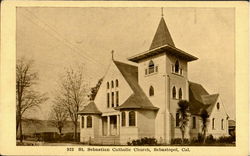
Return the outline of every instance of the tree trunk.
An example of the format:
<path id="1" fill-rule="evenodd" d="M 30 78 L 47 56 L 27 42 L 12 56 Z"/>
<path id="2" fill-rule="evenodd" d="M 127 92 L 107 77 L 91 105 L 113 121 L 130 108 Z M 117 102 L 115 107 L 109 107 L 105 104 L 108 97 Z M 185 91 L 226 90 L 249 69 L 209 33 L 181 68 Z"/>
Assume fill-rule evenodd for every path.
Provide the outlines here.
<path id="1" fill-rule="evenodd" d="M 23 141 L 22 128 L 22 122 L 21 117 L 19 123 L 20 121 L 20 128 L 19 126 L 20 130 L 20 140 L 21 144 Z"/>
<path id="2" fill-rule="evenodd" d="M 15 114 L 17 115 L 16 122 L 16 137 L 18 134 L 18 130 L 20 122 L 20 119 L 19 114 Z"/>
<path id="3" fill-rule="evenodd" d="M 184 135 L 185 131 L 182 131 L 182 144 L 184 144 Z"/>
<path id="4" fill-rule="evenodd" d="M 204 136 L 203 143 L 204 144 L 205 144 L 206 138 L 206 130 L 205 129 L 204 134 L 203 138 Z"/>
<path id="5" fill-rule="evenodd" d="M 77 141 L 77 121 L 74 125 L 74 140 Z"/>

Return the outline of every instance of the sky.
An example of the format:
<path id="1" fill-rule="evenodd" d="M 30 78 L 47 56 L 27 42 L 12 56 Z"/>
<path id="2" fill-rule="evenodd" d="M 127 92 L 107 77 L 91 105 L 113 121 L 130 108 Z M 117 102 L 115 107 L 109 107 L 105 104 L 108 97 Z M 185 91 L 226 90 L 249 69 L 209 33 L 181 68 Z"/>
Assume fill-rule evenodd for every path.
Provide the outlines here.
<path id="1" fill-rule="evenodd" d="M 43 104 L 39 112 L 31 113 L 27 116 L 42 119 L 47 119 L 52 103 L 54 90 L 55 90 L 61 74 L 63 74 L 66 68 L 80 65 L 84 65 L 84 71 L 86 74 L 86 79 L 91 86 L 94 86 L 101 77 L 105 74 L 111 61 L 111 51 L 114 50 L 114 56 L 115 60 L 129 63 L 127 58 L 134 55 L 148 50 L 152 41 L 161 17 L 161 8 L 104 8 L 100 7 L 96 8 L 68 8 L 64 7 L 60 8 L 46 7 L 23 7 L 17 9 L 17 19 L 16 38 L 17 36 L 16 50 L 17 58 L 24 57 L 34 60 L 34 68 L 39 74 L 39 81 L 37 88 L 39 91 L 48 93 L 50 100 Z M 235 13 L 233 8 L 164 8 L 163 12 L 165 20 L 176 47 L 199 58 L 199 59 L 188 64 L 188 80 L 202 84 L 207 91 L 211 94 L 219 93 L 224 106 L 231 119 L 235 119 Z"/>

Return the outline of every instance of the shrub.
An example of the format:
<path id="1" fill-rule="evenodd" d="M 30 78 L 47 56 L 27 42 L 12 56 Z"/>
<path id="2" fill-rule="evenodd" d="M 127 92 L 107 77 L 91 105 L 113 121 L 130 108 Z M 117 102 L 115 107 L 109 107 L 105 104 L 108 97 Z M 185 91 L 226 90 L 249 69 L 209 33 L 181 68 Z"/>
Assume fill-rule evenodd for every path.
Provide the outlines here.
<path id="1" fill-rule="evenodd" d="M 134 140 L 130 141 L 132 142 L 127 142 L 127 145 L 132 146 L 150 146 L 157 145 L 157 140 L 154 138 L 149 138 L 145 137 L 143 138 L 138 139 Z"/>
<path id="2" fill-rule="evenodd" d="M 222 136 L 218 138 L 217 142 L 220 143 L 234 143 L 235 141 L 235 136 Z"/>
<path id="3" fill-rule="evenodd" d="M 182 139 L 180 138 L 173 138 L 175 139 L 171 139 L 171 144 L 182 144 Z M 184 144 L 189 144 L 189 140 L 188 139 L 184 139 Z"/>
<path id="4" fill-rule="evenodd" d="M 210 134 L 210 135 L 206 137 L 205 143 L 209 144 L 214 143 L 216 142 L 216 138 L 215 140 L 212 134 Z"/>

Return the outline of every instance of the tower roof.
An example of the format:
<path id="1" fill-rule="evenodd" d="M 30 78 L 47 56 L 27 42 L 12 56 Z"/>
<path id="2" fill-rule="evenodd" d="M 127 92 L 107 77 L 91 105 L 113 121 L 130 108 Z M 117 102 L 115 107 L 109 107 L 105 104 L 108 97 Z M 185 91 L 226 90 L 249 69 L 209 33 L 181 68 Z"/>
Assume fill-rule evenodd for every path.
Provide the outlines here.
<path id="1" fill-rule="evenodd" d="M 198 59 L 198 58 L 181 50 L 177 48 L 176 48 L 169 31 L 165 22 L 164 18 L 162 17 L 159 24 L 150 47 L 148 51 L 143 52 L 133 56 L 129 57 L 128 60 L 138 63 L 140 60 L 162 53 L 166 53 L 172 55 L 174 55 L 187 61 L 193 61 Z"/>
<path id="2" fill-rule="evenodd" d="M 165 22 L 164 18 L 162 17 L 159 24 L 156 32 L 150 47 L 149 50 L 151 50 L 165 45 L 169 45 L 175 47 L 175 45 L 173 41 L 169 31 Z"/>

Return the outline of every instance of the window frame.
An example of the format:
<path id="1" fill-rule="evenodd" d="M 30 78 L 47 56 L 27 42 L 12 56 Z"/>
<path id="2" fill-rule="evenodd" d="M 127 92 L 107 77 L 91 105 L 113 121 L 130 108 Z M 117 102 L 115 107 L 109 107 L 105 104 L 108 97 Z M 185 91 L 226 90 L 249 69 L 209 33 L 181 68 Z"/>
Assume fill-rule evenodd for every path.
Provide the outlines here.
<path id="1" fill-rule="evenodd" d="M 123 110 L 123 112 L 121 112 L 121 125 L 122 127 L 126 127 L 126 114 Z"/>
<path id="2" fill-rule="evenodd" d="M 180 113 L 177 112 L 176 114 L 175 125 L 176 127 L 180 127 Z"/>
<path id="3" fill-rule="evenodd" d="M 149 96 L 151 96 L 149 97 L 154 96 L 154 87 L 151 85 L 149 88 Z"/>
<path id="4" fill-rule="evenodd" d="M 119 106 L 119 91 L 116 91 L 116 106 Z"/>
<path id="5" fill-rule="evenodd" d="M 215 127 L 215 118 L 213 118 L 212 121 L 212 128 L 214 131 Z"/>
<path id="6" fill-rule="evenodd" d="M 119 82 L 117 78 L 115 81 L 115 86 L 118 87 L 119 87 Z"/>
<path id="7" fill-rule="evenodd" d="M 179 88 L 179 94 L 178 92 L 179 96 L 179 99 L 182 100 L 183 99 L 182 88 Z"/>
<path id="8" fill-rule="evenodd" d="M 172 97 L 173 99 L 177 99 L 177 95 L 176 88 L 174 85 L 172 88 Z"/>
<path id="9" fill-rule="evenodd" d="M 87 118 L 87 124 L 86 128 L 92 128 L 93 124 L 92 121 L 93 123 L 92 116 L 88 115 Z"/>
<path id="10" fill-rule="evenodd" d="M 110 106 L 110 93 L 108 91 L 107 95 L 106 99 L 107 97 L 107 108 L 111 107 Z"/>
<path id="11" fill-rule="evenodd" d="M 131 127 L 135 127 L 136 125 L 136 112 L 135 111 L 131 111 L 128 113 L 129 121 L 128 126 Z"/>
<path id="12" fill-rule="evenodd" d="M 81 116 L 81 122 L 82 120 L 81 125 L 82 130 L 84 127 L 85 129 L 85 124 L 84 126 L 85 121 L 83 120 L 85 120 L 84 116 Z"/>
<path id="13" fill-rule="evenodd" d="M 151 74 L 155 72 L 155 65 L 153 61 L 154 60 L 150 60 L 148 66 L 148 74 Z"/>

